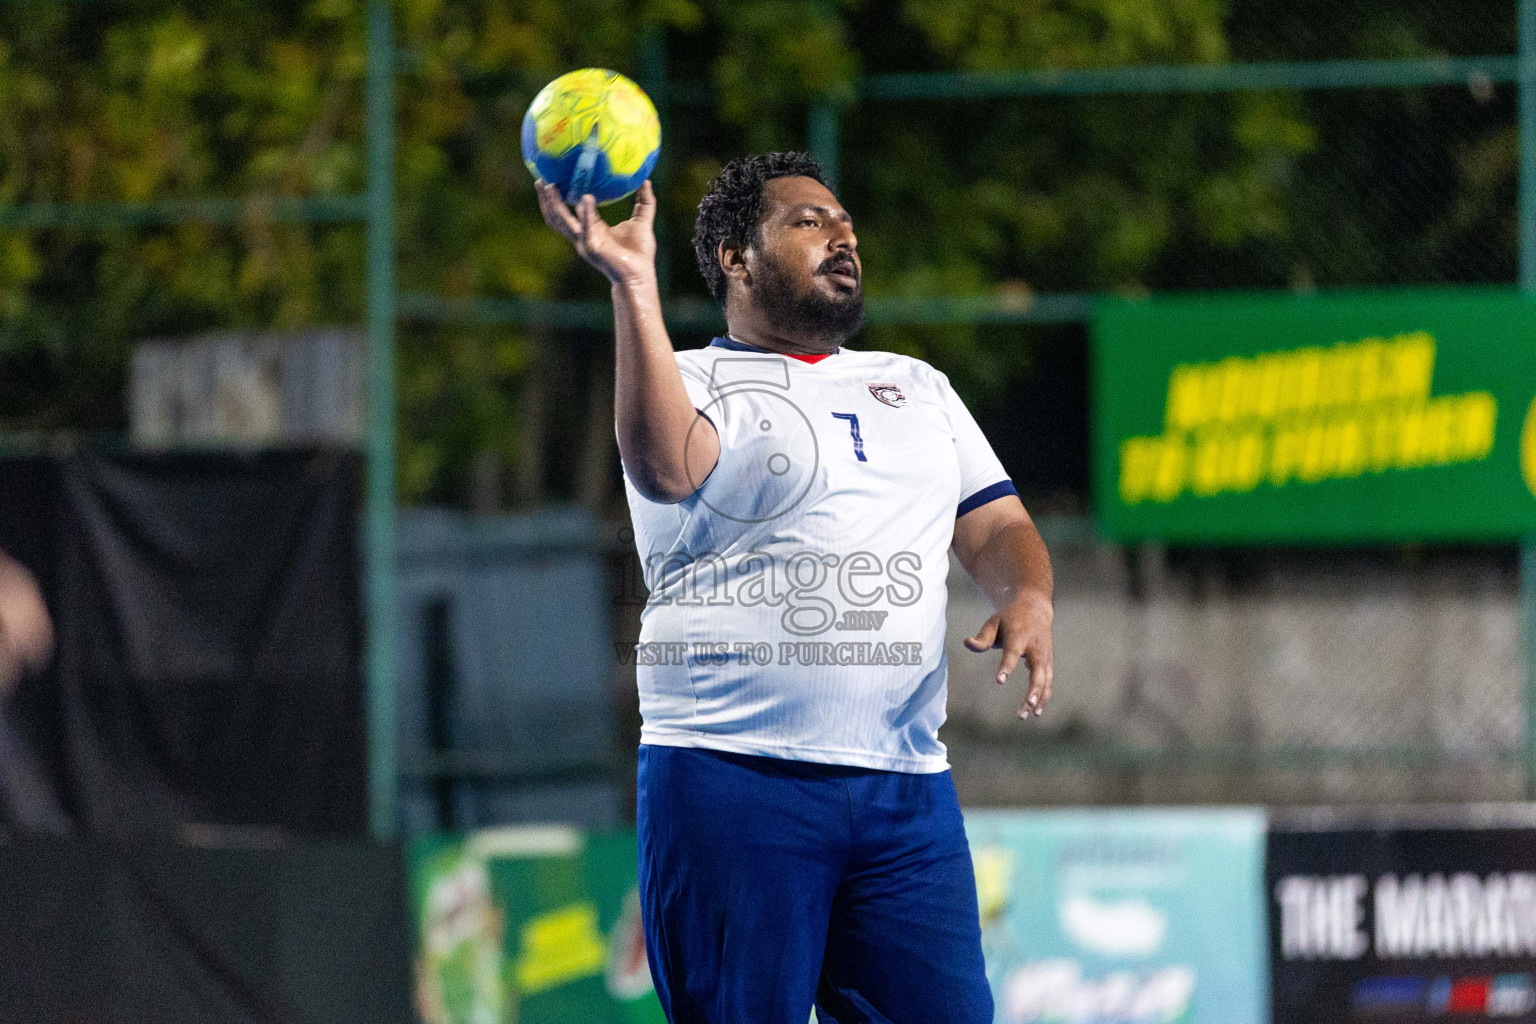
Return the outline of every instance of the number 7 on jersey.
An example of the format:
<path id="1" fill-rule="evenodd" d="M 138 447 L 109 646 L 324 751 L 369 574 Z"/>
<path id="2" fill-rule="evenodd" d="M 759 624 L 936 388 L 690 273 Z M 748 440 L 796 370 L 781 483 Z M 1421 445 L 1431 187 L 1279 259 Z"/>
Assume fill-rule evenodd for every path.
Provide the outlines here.
<path id="1" fill-rule="evenodd" d="M 857 415 L 852 413 L 831 413 L 834 418 L 848 421 L 855 455 L 859 462 L 868 462 L 864 452 L 862 439 Z"/>

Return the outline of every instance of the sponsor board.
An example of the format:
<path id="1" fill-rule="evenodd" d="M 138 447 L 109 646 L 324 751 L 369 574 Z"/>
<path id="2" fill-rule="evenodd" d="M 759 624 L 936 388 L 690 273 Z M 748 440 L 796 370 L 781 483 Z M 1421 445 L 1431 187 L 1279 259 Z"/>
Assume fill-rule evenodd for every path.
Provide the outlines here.
<path id="1" fill-rule="evenodd" d="M 1259 811 L 1113 811 L 967 812 L 967 824 L 976 870 L 988 972 L 1001 1024 L 1263 1024 L 1267 1019 L 1262 898 L 1264 817 Z"/>
<path id="2" fill-rule="evenodd" d="M 1104 302 L 1096 309 L 1094 331 L 1094 502 L 1101 529 L 1110 539 L 1241 543 L 1512 539 L 1536 530 L 1536 301 L 1511 289 L 1445 289 L 1298 295 L 1204 296 Z"/>
<path id="3" fill-rule="evenodd" d="M 408 849 L 416 939 L 416 1005 L 424 1024 L 665 1024 L 652 987 L 641 928 L 636 883 L 636 841 L 633 833 L 589 834 L 565 826 L 487 830 L 459 836 L 434 836 L 413 841 Z"/>
<path id="4" fill-rule="evenodd" d="M 1269 838 L 1267 860 L 1273 1013 L 1276 1024 L 1333 1024 L 1350 1021 L 1409 1024 L 1444 1019 L 1536 1022 L 1536 828 L 1513 824 L 1467 827 L 1443 825 L 1345 826 L 1335 827 L 1274 827 Z"/>

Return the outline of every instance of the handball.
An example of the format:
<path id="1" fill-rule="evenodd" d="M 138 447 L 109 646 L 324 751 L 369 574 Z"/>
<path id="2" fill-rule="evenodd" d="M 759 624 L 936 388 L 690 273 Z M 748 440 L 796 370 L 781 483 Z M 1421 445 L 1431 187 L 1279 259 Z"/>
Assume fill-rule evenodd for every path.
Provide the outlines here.
<path id="1" fill-rule="evenodd" d="M 588 68 L 564 74 L 544 87 L 534 99 L 523 119 L 521 141 L 524 160 L 533 176 L 556 186 L 567 203 L 574 204 L 583 194 L 592 194 L 599 204 L 615 201 L 634 193 L 653 171 L 660 151 L 660 122 L 650 98 L 628 77 L 606 69 Z"/>

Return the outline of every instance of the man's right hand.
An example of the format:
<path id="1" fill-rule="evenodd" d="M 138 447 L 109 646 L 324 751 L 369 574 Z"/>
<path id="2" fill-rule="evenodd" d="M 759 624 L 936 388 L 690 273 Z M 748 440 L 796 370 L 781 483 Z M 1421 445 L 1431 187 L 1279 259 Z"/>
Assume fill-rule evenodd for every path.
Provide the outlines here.
<path id="1" fill-rule="evenodd" d="M 596 201 L 591 194 L 580 197 L 574 212 L 568 208 L 554 185 L 541 182 L 537 185 L 541 210 L 546 223 L 572 241 L 581 256 L 600 271 L 613 283 L 631 285 L 655 280 L 656 243 L 653 227 L 656 210 L 656 202 L 651 184 L 647 179 L 636 193 L 631 217 L 611 227 L 598 215 Z"/>

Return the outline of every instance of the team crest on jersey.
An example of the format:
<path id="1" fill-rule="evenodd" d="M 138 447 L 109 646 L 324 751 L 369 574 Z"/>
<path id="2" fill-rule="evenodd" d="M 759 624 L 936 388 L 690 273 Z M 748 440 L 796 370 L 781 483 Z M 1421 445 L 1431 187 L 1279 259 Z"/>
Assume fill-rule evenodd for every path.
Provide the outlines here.
<path id="1" fill-rule="evenodd" d="M 867 386 L 872 396 L 884 404 L 896 408 L 904 407 L 907 403 L 907 398 L 897 385 L 888 383 L 878 383 L 868 382 Z"/>

